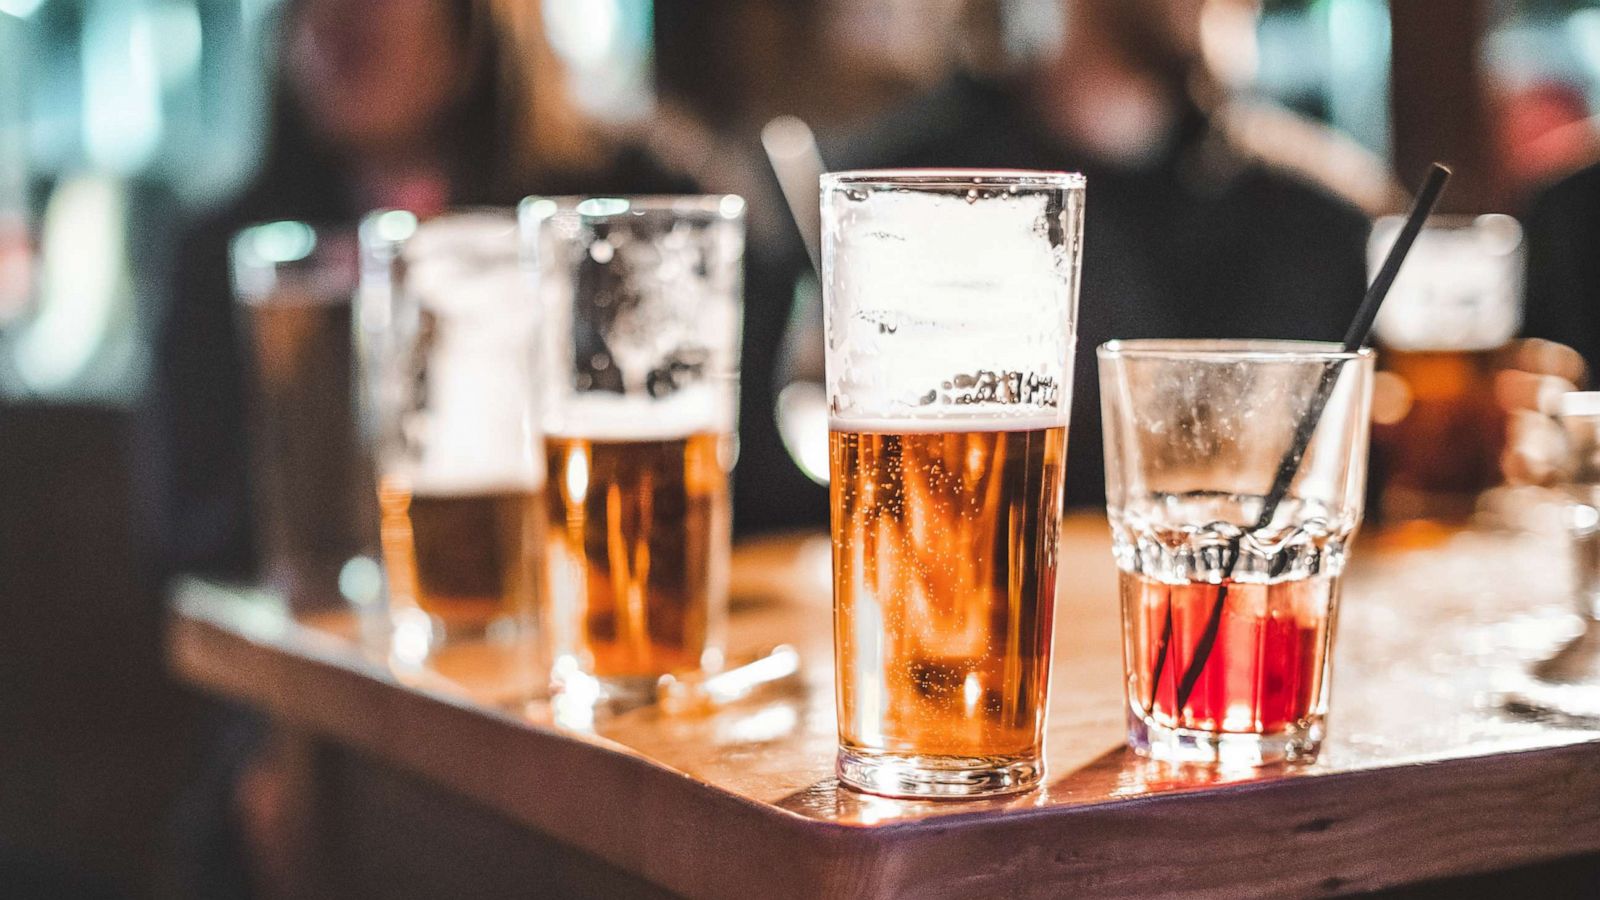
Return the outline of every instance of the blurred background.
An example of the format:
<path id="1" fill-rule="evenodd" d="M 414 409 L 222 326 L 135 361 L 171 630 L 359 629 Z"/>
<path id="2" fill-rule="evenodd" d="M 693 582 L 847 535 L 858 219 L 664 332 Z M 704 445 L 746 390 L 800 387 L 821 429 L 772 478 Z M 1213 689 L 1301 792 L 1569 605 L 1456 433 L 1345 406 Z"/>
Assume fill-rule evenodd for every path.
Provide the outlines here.
<path id="1" fill-rule="evenodd" d="M 160 633 L 162 584 L 180 568 L 248 573 L 248 537 L 225 523 L 174 525 L 172 486 L 237 451 L 226 439 L 173 450 L 164 416 L 235 432 L 224 406 L 170 412 L 185 384 L 237 377 L 229 360 L 224 242 L 233 228 L 271 218 L 351 220 L 367 207 L 404 206 L 425 212 L 459 202 L 510 202 L 529 189 L 740 192 L 752 201 L 744 418 L 768 420 L 791 356 L 782 335 L 806 289 L 798 237 L 761 150 L 760 129 L 777 115 L 796 115 L 816 129 L 826 157 L 855 133 L 962 71 L 999 79 L 1062 46 L 1073 0 L 626 0 L 0 0 L 0 622 L 0 895 L 187 896 L 231 871 L 228 847 L 193 829 L 224 734 L 213 709 L 163 676 Z M 1456 164 L 1449 211 L 1524 216 L 1542 189 L 1600 157 L 1600 3 L 1581 0 L 1464 0 L 1446 5 L 1368 0 L 1137 3 L 1154 17 L 1213 7 L 1201 18 L 1214 76 L 1236 100 L 1320 124 L 1319 152 L 1290 161 L 1373 216 L 1404 208 L 1399 190 L 1436 158 Z M 526 169 L 501 177 L 496 154 L 472 143 L 474 122 L 509 123 L 505 93 L 478 111 L 459 81 L 505 84 L 514 69 L 530 112 L 523 125 L 574 140 L 541 140 Z M 786 486 L 814 516 L 825 508 L 769 428 L 744 439 L 754 478 Z M 590 180 L 554 176 L 593 145 L 608 170 Z M 797 523 L 741 507 L 742 531 Z M 284 157 L 294 136 L 327 157 Z M 186 311 L 184 291 L 211 297 L 207 313 Z M 432 154 L 406 152 L 419 133 L 430 137 Z M 382 21 L 385 28 L 352 27 L 351 17 Z"/>

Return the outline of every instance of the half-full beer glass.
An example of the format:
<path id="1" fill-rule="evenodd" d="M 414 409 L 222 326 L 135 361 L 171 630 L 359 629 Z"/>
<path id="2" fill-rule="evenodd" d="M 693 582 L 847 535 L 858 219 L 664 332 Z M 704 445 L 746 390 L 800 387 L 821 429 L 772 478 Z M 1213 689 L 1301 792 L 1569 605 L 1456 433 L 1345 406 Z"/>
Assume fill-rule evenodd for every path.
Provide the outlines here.
<path id="1" fill-rule="evenodd" d="M 1083 177 L 1064 173 L 955 170 L 836 173 L 822 177 L 823 261 L 840 781 L 851 787 L 892 797 L 971 796 L 1023 791 L 1041 780 L 1068 418 L 1071 398 L 1084 194 Z"/>
<path id="2" fill-rule="evenodd" d="M 1380 373 L 1375 384 L 1374 470 L 1382 480 L 1378 511 L 1391 521 L 1414 519 L 1465 519 L 1473 512 L 1479 493 L 1498 484 L 1507 428 L 1506 415 L 1495 393 L 1496 374 L 1508 365 L 1506 345 L 1514 338 L 1522 322 L 1522 284 L 1525 261 L 1520 225 L 1510 216 L 1493 214 L 1474 217 L 1434 216 L 1421 231 L 1375 322 Z M 1369 270 L 1375 275 L 1404 222 L 1400 217 L 1385 217 L 1375 224 L 1368 247 Z"/>
<path id="3" fill-rule="evenodd" d="M 374 430 L 383 547 L 395 624 L 393 658 L 401 665 L 419 664 L 456 649 L 446 670 L 523 696 L 540 686 L 534 629 L 543 582 L 545 472 L 536 371 L 539 308 L 519 264 L 516 219 L 508 210 L 449 213 L 420 223 L 407 211 L 385 211 L 370 215 L 362 225 L 363 264 L 359 337 Z"/>
<path id="4" fill-rule="evenodd" d="M 572 696 L 591 694 L 627 703 L 649 697 L 661 675 L 718 668 L 727 598 L 731 517 L 729 478 L 734 459 L 741 315 L 745 201 L 735 195 L 619 198 L 531 198 L 522 204 L 524 251 L 536 271 L 548 328 L 542 367 L 548 473 L 550 597 L 545 624 L 556 688 Z"/>

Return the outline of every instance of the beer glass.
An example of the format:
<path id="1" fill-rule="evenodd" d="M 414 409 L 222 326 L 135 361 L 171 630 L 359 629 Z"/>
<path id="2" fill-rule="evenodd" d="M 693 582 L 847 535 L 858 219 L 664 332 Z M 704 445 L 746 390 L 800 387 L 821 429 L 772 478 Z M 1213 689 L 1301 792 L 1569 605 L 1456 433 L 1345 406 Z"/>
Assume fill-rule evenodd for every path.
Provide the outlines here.
<path id="1" fill-rule="evenodd" d="M 628 704 L 651 697 L 660 676 L 718 668 L 727 599 L 731 531 L 730 473 L 734 460 L 742 297 L 745 201 L 735 195 L 613 198 L 528 198 L 521 207 L 525 255 L 535 268 L 547 324 L 542 366 L 550 532 L 550 599 L 544 620 L 554 688 L 568 697 L 594 696 Z"/>
<path id="2" fill-rule="evenodd" d="M 278 220 L 244 229 L 231 242 L 231 269 L 236 300 L 235 312 L 250 374 L 245 385 L 256 529 L 262 543 L 264 579 L 284 594 L 294 611 L 303 613 L 344 608 L 345 599 L 372 615 L 364 625 L 382 617 L 382 591 L 378 563 L 378 522 L 371 466 L 360 436 L 356 399 L 356 366 L 352 354 L 352 302 L 359 274 L 354 230 Z"/>
<path id="3" fill-rule="evenodd" d="M 1042 778 L 1065 451 L 1071 397 L 1084 194 L 1083 177 L 1064 173 L 953 170 L 834 173 L 822 178 L 823 253 L 839 777 L 848 787 L 892 797 L 973 796 L 1028 790 Z"/>
<path id="4" fill-rule="evenodd" d="M 1110 342 L 1099 349 L 1108 509 L 1120 582 L 1129 743 L 1141 755 L 1173 762 L 1215 762 L 1230 767 L 1315 758 L 1324 735 L 1335 614 L 1348 547 L 1362 517 L 1373 364 L 1373 352 L 1343 353 L 1337 344 L 1268 341 L 1142 340 Z M 1325 378 L 1334 379 L 1304 456 L 1276 507 L 1267 504 L 1300 424 Z"/>
<path id="5" fill-rule="evenodd" d="M 1375 333 L 1380 355 L 1375 407 L 1377 464 L 1382 490 L 1380 513 L 1392 519 L 1462 519 L 1472 512 L 1478 494 L 1500 482 L 1499 464 L 1506 438 L 1506 417 L 1495 398 L 1494 373 L 1505 364 L 1500 350 L 1515 336 L 1521 324 L 1524 257 L 1521 228 L 1513 217 L 1498 214 L 1473 217 L 1433 216 L 1418 237 L 1375 322 Z M 1376 273 L 1404 220 L 1398 216 L 1378 220 L 1369 243 L 1369 266 Z M 1448 445 L 1453 452 L 1441 455 L 1436 449 Z"/>
<path id="6" fill-rule="evenodd" d="M 441 653 L 463 647 L 461 664 L 483 679 L 529 690 L 537 679 L 534 630 L 543 581 L 545 469 L 539 419 L 537 303 L 520 267 L 515 216 L 509 211 L 459 211 L 420 222 L 406 211 L 372 213 L 362 224 L 361 353 L 372 414 L 383 547 L 394 617 L 393 661 L 401 665 L 438 667 Z"/>

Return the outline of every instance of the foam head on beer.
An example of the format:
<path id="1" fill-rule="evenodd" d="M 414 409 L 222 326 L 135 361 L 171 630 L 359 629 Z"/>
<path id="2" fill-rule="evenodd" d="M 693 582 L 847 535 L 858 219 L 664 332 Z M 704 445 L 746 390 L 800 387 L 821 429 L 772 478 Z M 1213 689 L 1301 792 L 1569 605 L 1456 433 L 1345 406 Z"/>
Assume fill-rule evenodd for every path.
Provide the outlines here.
<path id="1" fill-rule="evenodd" d="M 467 212 L 422 222 L 398 253 L 404 265 L 402 290 L 415 316 L 412 338 L 396 351 L 402 356 L 394 376 L 408 380 L 400 412 L 400 451 L 388 461 L 388 474 L 407 478 L 415 491 L 447 493 L 510 487 L 538 489 L 545 479 L 541 442 L 537 440 L 539 405 L 534 343 L 539 307 L 519 267 L 514 221 L 505 213 Z"/>
<path id="2" fill-rule="evenodd" d="M 540 425 L 537 371 L 540 308 L 520 268 L 515 218 L 508 212 L 480 211 L 448 214 L 419 223 L 407 213 L 374 213 L 363 226 L 363 276 L 359 338 L 373 425 L 384 553 L 395 616 L 396 648 L 416 647 L 423 656 L 460 638 L 503 649 L 498 678 L 531 688 L 537 681 L 529 638 L 543 586 L 545 457 Z"/>
<path id="3" fill-rule="evenodd" d="M 1072 382 L 1083 192 L 1082 177 L 1062 173 L 902 171 L 824 175 L 822 189 L 824 289 L 839 775 L 851 787 L 894 796 L 967 796 L 1024 790 L 1043 778 L 1042 742 L 1049 681 L 1057 551 Z"/>
<path id="4" fill-rule="evenodd" d="M 1498 348 L 1514 337 L 1522 324 L 1524 250 L 1521 225 L 1513 218 L 1500 213 L 1471 217 L 1432 217 L 1418 236 L 1375 321 L 1375 336 L 1384 347 L 1405 351 L 1483 351 Z M 1403 224 L 1402 216 L 1380 218 L 1374 225 L 1368 246 L 1369 269 L 1375 274 Z"/>
<path id="5" fill-rule="evenodd" d="M 956 175 L 947 189 L 870 190 L 870 173 L 843 178 L 824 190 L 823 250 L 828 296 L 826 307 L 827 379 L 833 423 L 915 420 L 923 430 L 983 423 L 986 428 L 1065 423 L 1070 401 L 1078 279 L 1076 265 L 1082 212 L 1081 195 L 1061 192 L 1076 176 L 1044 176 L 1034 185 L 964 183 Z M 926 173 L 935 186 L 938 173 Z"/>

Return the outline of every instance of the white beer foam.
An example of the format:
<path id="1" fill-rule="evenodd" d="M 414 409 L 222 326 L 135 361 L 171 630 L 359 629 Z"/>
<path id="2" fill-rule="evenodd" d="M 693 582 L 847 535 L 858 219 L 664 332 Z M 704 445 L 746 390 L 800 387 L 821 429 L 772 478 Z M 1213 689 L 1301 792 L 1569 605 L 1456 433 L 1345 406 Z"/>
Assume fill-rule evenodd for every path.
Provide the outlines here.
<path id="1" fill-rule="evenodd" d="M 405 423 L 421 453 L 409 472 L 414 489 L 430 493 L 476 491 L 513 486 L 538 489 L 546 479 L 542 442 L 539 438 L 538 404 L 532 363 L 525 348 L 515 345 L 494 347 L 471 341 L 445 340 L 436 347 L 428 369 L 429 405 Z"/>
<path id="2" fill-rule="evenodd" d="M 904 425 L 944 416 L 970 418 L 990 411 L 960 402 L 972 390 L 957 385 L 985 373 L 1055 388 L 1056 398 L 1037 397 L 1017 413 L 1049 416 L 1050 406 L 1069 407 L 1075 328 L 1075 243 L 1063 239 L 1066 212 L 1054 212 L 1049 198 L 1039 193 L 977 197 L 917 192 L 880 192 L 863 201 L 836 192 L 825 199 L 824 270 L 826 289 L 827 390 L 834 415 L 848 422 L 893 420 L 899 428 L 950 430 L 950 425 Z"/>
<path id="3" fill-rule="evenodd" d="M 930 434 L 984 432 L 1017 432 L 1067 427 L 1068 422 L 1066 412 L 1031 410 L 1024 414 L 1016 415 L 977 412 L 965 415 L 955 414 L 938 417 L 914 418 L 864 417 L 830 417 L 829 426 L 831 431 L 900 434 Z"/>
<path id="4" fill-rule="evenodd" d="M 546 429 L 549 436 L 593 440 L 675 440 L 706 432 L 731 433 L 733 398 L 709 386 L 699 386 L 682 390 L 660 400 L 598 391 L 585 393 L 567 399 L 562 410 L 546 417 Z"/>

